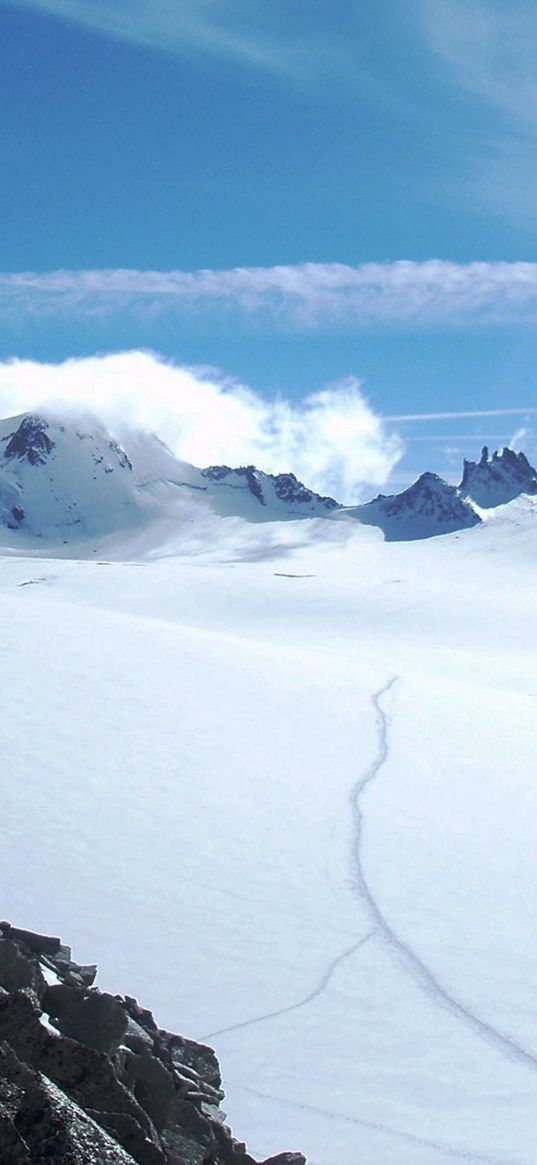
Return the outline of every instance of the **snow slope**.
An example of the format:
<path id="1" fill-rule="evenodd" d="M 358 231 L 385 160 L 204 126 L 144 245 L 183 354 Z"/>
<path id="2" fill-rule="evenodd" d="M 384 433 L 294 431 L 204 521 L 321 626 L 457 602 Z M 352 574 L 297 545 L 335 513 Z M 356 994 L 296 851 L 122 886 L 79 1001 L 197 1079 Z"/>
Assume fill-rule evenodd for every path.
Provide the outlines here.
<path id="1" fill-rule="evenodd" d="M 224 1065 L 228 1117 L 260 1157 L 290 1145 L 306 1150 L 312 1165 L 442 1165 L 459 1160 L 505 1165 L 534 1165 L 537 1139 L 537 997 L 535 711 L 537 502 L 521 497 L 471 529 L 421 542 L 384 542 L 380 533 L 350 520 L 252 524 L 208 515 L 210 542 L 187 526 L 163 527 L 161 548 L 144 526 L 118 542 L 114 534 L 69 548 L 70 558 L 9 554 L 0 559 L 3 671 L 2 915 L 21 925 L 70 935 L 80 959 L 98 958 L 101 986 L 132 991 L 153 1004 L 160 1024 L 213 1042 Z"/>
<path id="2" fill-rule="evenodd" d="M 425 472 L 412 485 L 397 495 L 379 495 L 370 502 L 354 507 L 348 507 L 343 511 L 347 516 L 357 518 L 361 523 L 382 528 L 386 541 L 423 539 L 471 527 L 479 523 L 481 519 L 472 504 L 471 499 L 466 498 L 458 488 L 448 483 L 433 473 Z"/>
<path id="3" fill-rule="evenodd" d="M 60 541 L 64 536 L 81 538 L 136 524 L 142 518 L 132 474 L 132 464 L 123 449 L 102 424 L 91 418 L 66 423 L 30 414 L 0 421 L 0 522 L 7 528 L 30 536 Z"/>
<path id="4" fill-rule="evenodd" d="M 194 522 L 205 526 L 209 515 L 238 516 L 252 522 L 262 522 L 328 516 L 339 507 L 333 499 L 309 492 L 292 473 L 269 475 L 250 466 L 231 469 L 223 465 L 202 470 L 180 460 L 155 436 L 127 430 L 125 449 L 97 418 L 87 415 L 60 419 L 50 412 L 42 415 L 26 414 L 0 421 L 0 526 L 13 534 L 4 534 L 3 541 L 15 546 L 48 544 L 52 548 L 107 534 L 131 531 L 166 521 L 181 525 Z"/>
<path id="5" fill-rule="evenodd" d="M 292 473 L 268 474 L 251 465 L 233 469 L 227 466 L 216 466 L 200 469 L 178 459 L 156 436 L 128 430 L 125 434 L 125 442 L 133 462 L 135 479 L 140 488 L 156 498 L 166 496 L 168 505 L 181 496 L 207 505 L 211 512 L 221 516 L 238 516 L 252 522 L 263 522 L 301 518 L 326 517 L 339 507 L 334 499 L 316 494 L 304 486 Z"/>

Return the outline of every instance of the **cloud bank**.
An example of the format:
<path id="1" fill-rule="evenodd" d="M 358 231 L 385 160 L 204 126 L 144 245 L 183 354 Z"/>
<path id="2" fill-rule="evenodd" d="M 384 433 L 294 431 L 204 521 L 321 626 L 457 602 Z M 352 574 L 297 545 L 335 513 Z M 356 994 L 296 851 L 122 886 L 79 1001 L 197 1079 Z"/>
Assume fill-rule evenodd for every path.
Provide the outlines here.
<path id="1" fill-rule="evenodd" d="M 286 265 L 198 271 L 141 271 L 130 269 L 8 273 L 0 275 L 0 318 L 6 322 L 45 317 L 91 318 L 185 316 L 190 313 L 236 323 L 239 316 L 258 325 L 298 331 L 372 327 L 377 325 L 416 326 L 428 325 L 533 324 L 537 321 L 537 262 L 480 262 L 461 264 L 432 259 L 422 262 L 401 260 L 391 263 L 369 263 L 354 267 L 339 263 Z"/>
<path id="2" fill-rule="evenodd" d="M 253 463 L 270 472 L 291 471 L 317 492 L 327 493 L 343 501 L 356 501 L 365 486 L 383 486 L 403 452 L 402 442 L 394 432 L 388 432 L 363 395 L 360 382 L 353 378 L 328 386 L 299 402 L 284 400 L 267 401 L 250 388 L 212 373 L 207 374 L 174 365 L 146 352 L 132 352 L 70 360 L 58 365 L 19 360 L 0 363 L 0 415 L 14 415 L 46 405 L 60 412 L 65 408 L 96 412 L 118 435 L 133 427 L 157 433 L 179 457 L 200 466 L 223 463 L 233 466 Z"/>

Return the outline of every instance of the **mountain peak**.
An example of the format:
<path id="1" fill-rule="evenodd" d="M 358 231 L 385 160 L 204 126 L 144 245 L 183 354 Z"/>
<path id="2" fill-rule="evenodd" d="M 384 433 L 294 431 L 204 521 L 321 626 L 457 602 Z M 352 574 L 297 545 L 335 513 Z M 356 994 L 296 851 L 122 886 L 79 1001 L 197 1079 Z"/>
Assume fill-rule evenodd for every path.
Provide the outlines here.
<path id="1" fill-rule="evenodd" d="M 459 489 L 432 472 L 427 471 L 401 493 L 387 496 L 380 494 L 370 502 L 346 511 L 363 523 L 381 528 L 387 541 L 420 539 L 451 532 L 478 524 L 481 520 L 470 502 L 463 497 Z"/>
<path id="2" fill-rule="evenodd" d="M 463 476 L 459 487 L 461 493 L 483 508 L 491 508 L 505 504 L 524 493 L 529 494 L 537 494 L 537 471 L 532 467 L 524 453 L 518 453 L 506 446 L 490 455 L 488 447 L 484 445 L 478 462 L 465 460 L 463 466 Z"/>
<path id="3" fill-rule="evenodd" d="M 81 537 L 137 522 L 140 508 L 132 478 L 132 465 L 127 455 L 101 421 L 90 415 L 69 415 L 64 419 L 39 412 L 5 419 L 0 422 L 0 524 L 12 529 L 22 529 L 30 536 L 58 539 L 74 527 Z"/>

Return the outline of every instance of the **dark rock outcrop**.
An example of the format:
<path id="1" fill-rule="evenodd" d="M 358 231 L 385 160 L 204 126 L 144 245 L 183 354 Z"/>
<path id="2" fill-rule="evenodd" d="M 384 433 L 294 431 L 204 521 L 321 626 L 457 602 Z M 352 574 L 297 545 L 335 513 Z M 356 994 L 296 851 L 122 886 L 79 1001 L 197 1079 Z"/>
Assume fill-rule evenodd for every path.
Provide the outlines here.
<path id="1" fill-rule="evenodd" d="M 537 472 L 531 465 L 523 452 L 517 453 L 505 446 L 501 451 L 495 451 L 490 457 L 488 448 L 484 445 L 479 462 L 464 460 L 463 474 L 459 489 L 466 496 L 483 508 L 491 508 L 505 504 L 523 494 L 537 495 Z"/>
<path id="2" fill-rule="evenodd" d="M 224 465 L 218 465 L 201 470 L 201 475 L 211 482 L 226 485 L 232 489 L 240 486 L 244 480 L 249 491 L 262 506 L 275 499 L 287 506 L 293 508 L 293 515 L 300 515 L 301 509 L 305 516 L 327 513 L 340 508 L 339 503 L 329 496 L 320 495 L 308 489 L 291 473 L 272 474 L 259 470 L 253 465 L 238 467 L 233 469 Z"/>
<path id="3" fill-rule="evenodd" d="M 328 511 L 339 508 L 339 503 L 329 496 L 319 495 L 308 489 L 299 481 L 293 473 L 289 472 L 271 476 L 276 496 L 281 500 L 292 504 L 297 503 L 304 505 L 313 501 L 321 504 Z"/>
<path id="4" fill-rule="evenodd" d="M 47 421 L 39 417 L 31 416 L 24 417 L 16 431 L 10 435 L 7 441 L 4 453 L 5 459 L 14 458 L 25 459 L 32 465 L 45 464 L 48 456 L 54 448 L 54 442 L 48 434 L 49 425 Z"/>
<path id="5" fill-rule="evenodd" d="M 159 1029 L 151 1013 L 130 997 L 111 996 L 91 986 L 96 968 L 77 965 L 60 940 L 0 923 L 0 1165 L 47 1165 L 54 1162 L 75 1165 L 257 1165 L 244 1144 L 234 1139 L 219 1106 L 224 1096 L 218 1063 L 212 1048 Z M 292 1151 L 271 1158 L 262 1165 L 305 1165 L 305 1157 Z"/>

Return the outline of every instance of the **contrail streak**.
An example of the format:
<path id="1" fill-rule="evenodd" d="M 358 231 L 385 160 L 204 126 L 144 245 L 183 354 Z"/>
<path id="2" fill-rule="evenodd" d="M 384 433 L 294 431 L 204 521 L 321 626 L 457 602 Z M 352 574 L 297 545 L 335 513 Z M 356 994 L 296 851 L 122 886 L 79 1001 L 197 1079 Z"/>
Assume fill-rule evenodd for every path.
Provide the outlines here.
<path id="1" fill-rule="evenodd" d="M 383 417 L 383 421 L 400 423 L 413 421 L 421 422 L 450 419 L 489 417 L 494 417 L 537 414 L 537 407 L 528 407 L 518 406 L 513 408 L 500 409 L 457 411 L 388 415 Z"/>

